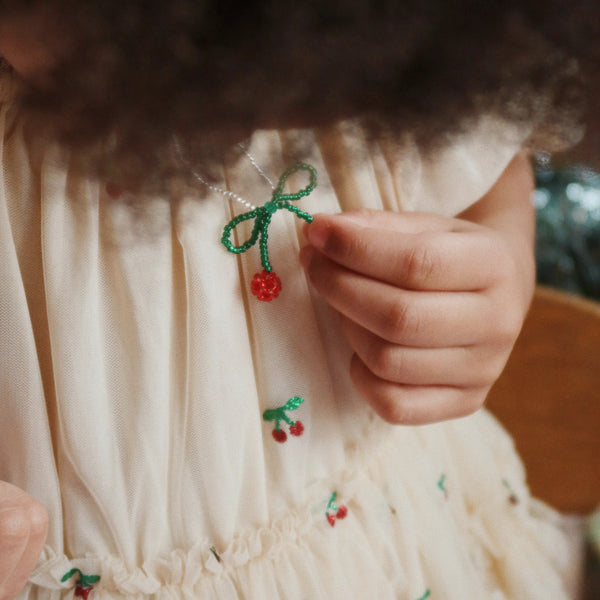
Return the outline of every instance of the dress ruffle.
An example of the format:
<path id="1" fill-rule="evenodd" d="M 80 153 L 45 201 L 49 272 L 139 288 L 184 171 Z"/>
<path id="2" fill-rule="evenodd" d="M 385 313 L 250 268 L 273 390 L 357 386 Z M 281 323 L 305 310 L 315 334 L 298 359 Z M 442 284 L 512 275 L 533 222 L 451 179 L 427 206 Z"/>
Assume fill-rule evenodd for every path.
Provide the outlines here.
<path id="1" fill-rule="evenodd" d="M 315 502 L 269 524 L 238 534 L 226 548 L 214 548 L 210 540 L 200 540 L 193 548 L 146 560 L 141 566 L 132 568 L 115 556 L 88 556 L 72 559 L 46 548 L 39 567 L 31 577 L 27 598 L 61 600 L 72 598 L 78 577 L 62 582 L 62 577 L 73 568 L 101 577 L 93 592 L 95 600 L 129 598 L 249 600 L 259 598 L 298 600 L 365 599 L 416 600 L 425 597 L 463 600 L 468 597 L 540 600 L 569 598 L 563 579 L 569 568 L 568 551 L 558 517 L 551 510 L 529 497 L 520 463 L 514 457 L 511 442 L 492 417 L 483 411 L 469 419 L 420 428 L 372 427 L 370 436 L 382 435 L 380 446 L 365 457 L 359 448 L 348 466 L 330 482 L 316 482 L 310 493 Z M 348 507 L 348 516 L 332 525 L 326 520 L 327 503 L 332 491 L 337 491 L 339 501 Z M 468 462 L 455 471 L 444 459 L 449 447 L 458 459 L 463 453 Z M 482 443 L 465 442 L 465 435 L 479 435 Z M 399 470 L 409 471 L 413 476 L 398 476 Z M 478 427 L 465 423 L 472 418 L 478 420 Z M 416 465 L 414 456 L 424 456 Z M 491 462 L 489 452 L 496 454 Z"/>

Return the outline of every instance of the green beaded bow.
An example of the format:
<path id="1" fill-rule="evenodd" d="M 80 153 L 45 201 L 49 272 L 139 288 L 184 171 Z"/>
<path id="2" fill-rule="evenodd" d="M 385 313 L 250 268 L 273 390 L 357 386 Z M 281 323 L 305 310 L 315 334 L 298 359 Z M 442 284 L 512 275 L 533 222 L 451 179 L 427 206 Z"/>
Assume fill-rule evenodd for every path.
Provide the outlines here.
<path id="1" fill-rule="evenodd" d="M 221 240 L 222 244 L 232 253 L 242 253 L 249 249 L 258 241 L 259 243 L 262 266 L 266 272 L 271 272 L 272 268 L 269 261 L 267 245 L 268 241 L 268 227 L 275 212 L 280 209 L 286 209 L 309 223 L 312 223 L 312 216 L 289 203 L 311 194 L 316 186 L 317 180 L 317 173 L 315 168 L 305 163 L 298 163 L 284 172 L 272 194 L 271 200 L 262 206 L 237 216 L 225 226 Z M 289 176 L 301 170 L 308 171 L 310 179 L 309 184 L 304 188 L 292 194 L 284 194 L 283 189 Z M 239 246 L 235 246 L 230 240 L 231 233 L 239 223 L 256 218 L 252 232 L 248 240 Z"/>

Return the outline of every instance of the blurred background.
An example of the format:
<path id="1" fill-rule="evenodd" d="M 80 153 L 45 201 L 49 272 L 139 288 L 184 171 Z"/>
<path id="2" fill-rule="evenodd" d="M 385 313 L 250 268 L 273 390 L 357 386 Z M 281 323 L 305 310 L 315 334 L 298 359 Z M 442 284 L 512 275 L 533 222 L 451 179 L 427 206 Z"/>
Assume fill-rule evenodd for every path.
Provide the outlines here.
<path id="1" fill-rule="evenodd" d="M 534 200 L 537 215 L 536 226 L 536 255 L 538 283 L 596 302 L 600 308 L 600 116 L 593 116 L 592 121 L 594 125 L 580 144 L 566 153 L 552 156 L 543 152 L 537 155 L 534 162 L 536 181 Z M 588 522 L 587 531 L 588 544 L 585 553 L 584 581 L 581 596 L 582 600 L 600 600 L 600 508 L 592 514 Z M 589 485 L 596 490 L 596 497 L 600 497 L 600 481 L 590 481 Z M 589 358 L 600 370 L 600 354 Z M 590 408 L 589 416 L 598 415 L 597 405 Z M 590 397 L 600 399 L 600 390 L 594 390 Z M 600 339 L 593 345 L 600 348 Z M 600 460 L 598 455 L 595 459 L 596 465 Z"/>
<path id="2" fill-rule="evenodd" d="M 537 238 L 536 249 L 538 282 L 585 297 L 600 301 L 600 110 L 590 107 L 586 120 L 589 125 L 585 136 L 578 145 L 566 152 L 552 156 L 544 153 L 538 154 L 535 161 L 536 179 L 536 189 L 534 200 L 537 210 Z"/>
<path id="3" fill-rule="evenodd" d="M 600 171 L 580 160 L 569 163 L 568 156 L 563 156 L 557 164 L 549 154 L 538 154 L 536 162 L 536 188 L 534 200 L 537 211 L 537 231 L 536 250 L 538 282 L 600 301 Z"/>

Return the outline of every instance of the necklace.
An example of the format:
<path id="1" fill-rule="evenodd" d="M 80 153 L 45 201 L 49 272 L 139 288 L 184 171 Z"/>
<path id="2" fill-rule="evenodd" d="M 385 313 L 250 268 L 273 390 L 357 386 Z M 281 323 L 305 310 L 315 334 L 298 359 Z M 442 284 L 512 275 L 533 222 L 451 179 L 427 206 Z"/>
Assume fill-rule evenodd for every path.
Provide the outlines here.
<path id="1" fill-rule="evenodd" d="M 193 177 L 200 183 L 211 191 L 218 193 L 239 203 L 245 207 L 252 210 L 258 208 L 234 192 L 227 190 L 211 184 L 196 171 L 192 167 L 189 162 L 185 159 L 181 146 L 177 138 L 174 138 L 174 143 L 178 159 L 181 163 L 187 167 Z M 274 186 L 269 178 L 258 164 L 252 155 L 251 155 L 241 143 L 237 145 L 249 159 L 251 163 L 257 171 L 267 182 L 273 191 Z"/>
<path id="2" fill-rule="evenodd" d="M 277 297 L 282 289 L 281 281 L 274 271 L 269 260 L 268 245 L 268 227 L 275 212 L 280 209 L 284 209 L 294 214 L 308 223 L 312 222 L 312 216 L 290 203 L 309 195 L 317 185 L 317 173 L 315 168 L 305 163 L 300 162 L 287 169 L 281 176 L 276 186 L 272 182 L 251 154 L 240 144 L 239 146 L 257 171 L 269 185 L 272 191 L 271 199 L 262 206 L 256 207 L 234 192 L 212 185 L 194 170 L 184 156 L 178 140 L 174 137 L 174 143 L 178 158 L 185 165 L 196 180 L 209 189 L 239 203 L 249 210 L 233 218 L 225 227 L 220 241 L 228 251 L 237 254 L 246 252 L 258 241 L 263 271 L 254 275 L 250 287 L 253 294 L 261 301 L 269 301 Z M 309 184 L 295 193 L 287 194 L 282 192 L 290 175 L 305 170 L 309 176 Z M 241 222 L 254 219 L 254 226 L 248 239 L 238 247 L 231 242 L 231 235 L 233 231 Z"/>

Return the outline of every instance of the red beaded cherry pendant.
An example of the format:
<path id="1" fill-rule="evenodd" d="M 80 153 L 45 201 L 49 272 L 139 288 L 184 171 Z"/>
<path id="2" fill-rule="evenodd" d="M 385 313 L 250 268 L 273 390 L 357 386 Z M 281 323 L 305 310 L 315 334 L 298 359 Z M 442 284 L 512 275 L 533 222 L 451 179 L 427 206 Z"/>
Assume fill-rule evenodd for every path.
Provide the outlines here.
<path id="1" fill-rule="evenodd" d="M 264 270 L 260 273 L 255 274 L 251 284 L 251 288 L 252 294 L 262 301 L 270 301 L 278 296 L 282 288 L 281 280 L 277 276 L 274 271 L 268 271 Z"/>
<path id="2" fill-rule="evenodd" d="M 290 203 L 309 195 L 315 187 L 317 182 L 316 170 L 311 166 L 303 163 L 299 163 L 285 171 L 281 177 L 277 186 L 273 191 L 271 199 L 262 206 L 253 208 L 249 211 L 236 216 L 224 228 L 221 241 L 228 251 L 238 254 L 245 252 L 258 242 L 263 271 L 255 275 L 251 283 L 251 291 L 260 301 L 270 301 L 278 296 L 282 288 L 280 280 L 272 270 L 268 254 L 268 228 L 275 213 L 281 209 L 287 210 L 308 223 L 312 223 L 312 216 Z M 283 192 L 288 177 L 299 171 L 306 171 L 309 175 L 309 184 L 295 193 L 287 194 Z M 232 233 L 237 226 L 245 221 L 254 221 L 251 235 L 243 244 L 235 245 L 231 240 Z"/>

